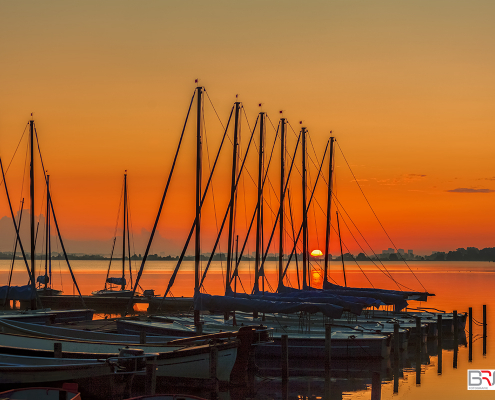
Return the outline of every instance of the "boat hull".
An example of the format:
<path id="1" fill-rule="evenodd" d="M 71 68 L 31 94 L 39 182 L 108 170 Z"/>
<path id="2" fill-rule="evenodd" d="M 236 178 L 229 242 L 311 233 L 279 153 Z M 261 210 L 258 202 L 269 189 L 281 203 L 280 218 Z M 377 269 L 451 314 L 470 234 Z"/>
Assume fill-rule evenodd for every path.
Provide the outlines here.
<path id="1" fill-rule="evenodd" d="M 390 337 L 360 338 L 350 334 L 347 339 L 332 339 L 331 344 L 331 358 L 346 358 L 350 359 L 357 358 L 387 358 L 390 354 Z M 324 360 L 325 354 L 325 339 L 317 337 L 305 337 L 288 335 L 288 354 L 289 358 L 294 358 Z M 282 355 L 282 348 L 281 337 L 273 336 L 273 342 L 261 343 L 257 346 L 255 354 L 256 358 L 280 358 Z"/>
<path id="2" fill-rule="evenodd" d="M 235 363 L 237 354 L 238 340 L 227 340 L 212 345 L 208 344 L 188 346 L 184 345 L 152 344 L 142 344 L 134 346 L 142 349 L 147 353 L 159 353 L 157 357 L 157 377 L 210 379 L 210 363 L 213 347 L 217 353 L 216 379 L 223 382 L 228 382 Z M 44 354 L 53 358 L 55 343 L 61 344 L 63 357 L 67 356 L 73 358 L 104 358 L 115 357 L 123 347 L 129 346 L 129 343 L 108 343 L 45 338 L 6 334 L 2 333 L 0 337 L 0 352 L 7 352 L 11 354 L 36 355 Z M 29 349 L 34 352 L 30 353 Z"/>
<path id="3" fill-rule="evenodd" d="M 76 391 L 66 390 L 68 389 L 37 387 L 28 388 L 14 389 L 2 392 L 0 392 L 0 399 L 13 399 L 36 400 L 52 400 L 56 399 L 77 400 L 81 400 L 80 394 Z"/>

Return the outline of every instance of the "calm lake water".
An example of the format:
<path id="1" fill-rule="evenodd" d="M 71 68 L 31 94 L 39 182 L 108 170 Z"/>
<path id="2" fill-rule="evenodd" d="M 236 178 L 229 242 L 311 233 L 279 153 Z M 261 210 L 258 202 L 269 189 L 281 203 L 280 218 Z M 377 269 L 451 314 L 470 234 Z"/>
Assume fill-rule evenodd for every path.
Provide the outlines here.
<path id="1" fill-rule="evenodd" d="M 402 358 L 398 393 L 394 393 L 393 372 L 389 363 L 350 366 L 347 372 L 332 377 L 331 399 L 371 399 L 372 382 L 369 370 L 381 370 L 381 399 L 478 399 L 495 398 L 495 391 L 467 391 L 467 369 L 495 369 L 495 335 L 491 328 L 491 321 L 495 321 L 495 263 L 485 262 L 410 262 L 408 267 L 398 263 L 387 263 L 379 269 L 371 263 L 363 263 L 359 267 L 350 265 L 346 267 L 347 281 L 348 286 L 370 287 L 369 280 L 375 287 L 397 289 L 397 284 L 385 275 L 384 267 L 388 270 L 397 282 L 414 290 L 426 290 L 437 295 L 424 303 L 410 302 L 411 307 L 428 307 L 446 311 L 467 312 L 469 307 L 473 307 L 473 316 L 477 321 L 482 321 L 482 305 L 487 304 L 488 327 L 487 356 L 482 355 L 481 326 L 474 325 L 473 362 L 468 362 L 468 347 L 459 346 L 457 369 L 453 367 L 453 350 L 444 345 L 442 374 L 438 374 L 438 359 L 435 348 L 422 356 L 421 384 L 417 386 L 414 356 Z M 71 261 L 82 294 L 88 294 L 103 287 L 108 265 L 107 261 Z M 290 378 L 288 399 L 324 399 L 324 373 L 316 371 L 312 375 Z M 281 379 L 262 374 L 256 378 L 254 385 L 246 392 L 219 393 L 220 398 L 282 399 Z M 157 294 L 163 295 L 175 262 L 147 262 L 140 285 L 144 289 L 154 289 Z M 171 291 L 174 296 L 192 296 L 194 283 L 193 262 L 185 262 Z M 65 262 L 55 261 L 52 266 L 53 287 L 63 290 L 65 295 L 75 293 Z M 215 262 L 205 281 L 205 290 L 211 294 L 222 294 L 224 288 L 223 277 L 226 263 Z M 251 289 L 254 264 L 245 262 L 243 266 L 237 288 L 238 292 Z M 16 260 L 12 285 L 26 284 L 27 276 L 24 265 Z M 276 264 L 272 262 L 266 266 L 267 280 L 272 287 L 276 287 Z M 0 260 L 1 286 L 7 283 L 10 261 Z M 330 275 L 337 283 L 343 284 L 341 265 L 334 262 Z M 321 274 L 315 270 L 312 274 L 313 287 L 321 286 Z M 117 262 L 112 265 L 111 277 L 121 274 L 122 263 Z M 288 276 L 293 286 L 297 286 L 297 277 L 294 272 Z M 140 268 L 137 262 L 132 268 Z M 137 276 L 133 270 L 133 279 Z"/>

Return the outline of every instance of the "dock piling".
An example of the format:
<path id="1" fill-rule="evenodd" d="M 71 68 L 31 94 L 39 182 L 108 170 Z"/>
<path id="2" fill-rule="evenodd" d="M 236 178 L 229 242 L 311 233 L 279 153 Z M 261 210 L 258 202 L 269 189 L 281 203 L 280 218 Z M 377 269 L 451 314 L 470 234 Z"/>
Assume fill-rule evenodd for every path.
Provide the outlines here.
<path id="1" fill-rule="evenodd" d="M 331 368 L 331 326 L 332 325 L 328 324 L 325 327 L 325 377 L 329 377 Z"/>
<path id="2" fill-rule="evenodd" d="M 288 381 L 289 374 L 288 371 L 288 335 L 284 334 L 285 335 L 281 335 L 282 357 L 281 361 L 282 363 L 282 380 L 283 384 Z"/>
<path id="3" fill-rule="evenodd" d="M 325 328 L 325 398 L 330 400 L 331 373 L 331 325 L 326 323 Z"/>
<path id="4" fill-rule="evenodd" d="M 473 338 L 473 322 L 472 307 L 469 307 L 469 362 L 472 362 L 473 356 L 472 352 Z"/>
<path id="5" fill-rule="evenodd" d="M 453 365 L 453 369 L 457 369 L 458 346 L 458 319 L 457 310 L 454 310 L 453 313 L 454 334 L 454 346 Z"/>
<path id="6" fill-rule="evenodd" d="M 54 343 L 54 358 L 62 358 L 62 343 L 58 342 L 56 343 Z"/>
<path id="7" fill-rule="evenodd" d="M 416 330 L 417 340 L 418 342 L 416 348 L 416 384 L 419 385 L 421 384 L 421 362 L 422 340 L 422 334 L 421 317 L 416 317 Z"/>
<path id="8" fill-rule="evenodd" d="M 378 372 L 373 372 L 372 375 L 372 383 L 371 396 L 371 400 L 380 400 L 381 398 L 381 380 L 380 373 Z"/>
<path id="9" fill-rule="evenodd" d="M 442 375 L 442 314 L 437 315 L 437 331 L 438 329 L 437 338 L 438 358 L 438 369 L 437 373 Z"/>
<path id="10" fill-rule="evenodd" d="M 216 379 L 217 373 L 218 354 L 218 350 L 216 346 L 211 344 L 210 349 L 210 378 L 212 379 Z"/>
<path id="11" fill-rule="evenodd" d="M 394 325 L 394 334 L 393 338 L 394 342 L 394 373 L 393 371 L 394 379 L 394 387 L 393 392 L 398 394 L 399 372 L 399 330 L 400 326 L 397 322 Z"/>
<path id="12" fill-rule="evenodd" d="M 399 331 L 400 329 L 400 325 L 397 323 L 395 323 L 394 326 L 394 332 L 393 336 L 394 344 L 394 362 L 398 364 L 399 359 L 400 345 L 400 339 L 399 335 L 400 335 Z"/>
<path id="13" fill-rule="evenodd" d="M 140 344 L 146 344 L 146 333 L 145 331 L 141 331 L 140 334 Z"/>
<path id="14" fill-rule="evenodd" d="M 486 355 L 487 333 L 487 318 L 486 305 L 483 305 L 483 355 Z"/>
<path id="15" fill-rule="evenodd" d="M 156 359 L 154 360 L 148 360 L 146 366 L 146 371 L 145 390 L 147 395 L 154 395 L 156 390 L 156 374 L 157 366 Z"/>

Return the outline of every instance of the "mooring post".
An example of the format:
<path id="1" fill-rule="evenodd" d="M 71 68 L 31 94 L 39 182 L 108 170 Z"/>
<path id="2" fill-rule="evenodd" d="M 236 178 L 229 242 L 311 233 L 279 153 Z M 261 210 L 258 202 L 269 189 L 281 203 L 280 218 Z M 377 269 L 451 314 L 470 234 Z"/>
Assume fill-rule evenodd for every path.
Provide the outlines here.
<path id="1" fill-rule="evenodd" d="M 289 373 L 288 372 L 288 335 L 284 334 L 285 335 L 281 335 L 281 343 L 282 349 L 281 347 L 282 355 L 281 361 L 282 363 L 282 382 L 283 384 L 288 382 Z"/>
<path id="2" fill-rule="evenodd" d="M 458 319 L 457 310 L 454 310 L 453 313 L 454 334 L 454 346 L 453 365 L 453 369 L 457 369 L 458 346 Z"/>
<path id="3" fill-rule="evenodd" d="M 326 324 L 325 329 L 325 378 L 326 378 L 330 376 L 331 364 L 331 326 L 330 324 Z"/>
<path id="4" fill-rule="evenodd" d="M 394 343 L 394 363 L 393 367 L 394 383 L 394 393 L 398 393 L 399 371 L 399 351 L 400 353 L 399 344 L 399 331 L 400 327 L 399 323 L 395 323 L 394 326 L 394 333 L 393 337 Z"/>
<path id="5" fill-rule="evenodd" d="M 394 344 L 394 363 L 398 364 L 399 360 L 400 344 L 400 339 L 399 335 L 400 335 L 399 331 L 400 327 L 399 323 L 395 323 L 394 326 L 394 332 L 393 336 Z"/>
<path id="6" fill-rule="evenodd" d="M 156 376 L 157 364 L 156 359 L 152 359 L 154 360 L 148 360 L 146 364 L 146 372 L 145 387 L 145 391 L 147 395 L 154 395 L 156 390 Z"/>
<path id="7" fill-rule="evenodd" d="M 473 334 L 472 330 L 473 328 L 473 324 L 472 307 L 469 307 L 469 362 L 472 362 L 473 357 L 472 354 Z"/>
<path id="8" fill-rule="evenodd" d="M 62 358 L 62 343 L 58 342 L 54 343 L 54 358 Z"/>
<path id="9" fill-rule="evenodd" d="M 371 396 L 371 400 L 380 400 L 381 398 L 381 380 L 380 373 L 378 372 L 373 372 L 372 375 L 372 381 Z"/>
<path id="10" fill-rule="evenodd" d="M 217 345 L 214 344 L 210 345 L 210 379 L 212 386 L 212 391 L 216 393 L 218 392 L 218 381 L 217 377 L 218 359 L 218 350 Z"/>
<path id="11" fill-rule="evenodd" d="M 486 355 L 487 332 L 487 320 L 486 305 L 483 305 L 483 355 Z"/>
<path id="12" fill-rule="evenodd" d="M 394 369 L 393 373 L 394 379 L 394 383 L 393 394 L 398 393 L 399 385 L 399 365 L 394 363 Z"/>
<path id="13" fill-rule="evenodd" d="M 437 337 L 438 359 L 438 374 L 442 374 L 442 314 L 437 315 L 437 330 L 438 328 Z"/>
<path id="14" fill-rule="evenodd" d="M 217 346 L 213 344 L 213 345 L 210 346 L 210 378 L 216 380 L 217 374 L 218 353 L 218 351 Z"/>
<path id="15" fill-rule="evenodd" d="M 145 331 L 141 331 L 140 334 L 140 344 L 146 344 L 146 333 Z"/>
<path id="16" fill-rule="evenodd" d="M 416 330 L 417 338 L 418 342 L 416 348 L 416 384 L 419 385 L 421 384 L 421 362 L 422 340 L 421 318 L 421 317 L 416 317 Z"/>

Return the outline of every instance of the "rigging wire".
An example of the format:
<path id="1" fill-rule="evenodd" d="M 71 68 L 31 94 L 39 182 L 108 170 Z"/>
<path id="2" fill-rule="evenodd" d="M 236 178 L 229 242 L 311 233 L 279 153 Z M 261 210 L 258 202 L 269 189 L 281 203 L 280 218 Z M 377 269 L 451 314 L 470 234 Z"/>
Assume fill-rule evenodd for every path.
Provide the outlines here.
<path id="1" fill-rule="evenodd" d="M 394 247 L 397 252 L 397 247 L 382 224 L 370 203 L 369 202 L 354 174 L 338 142 L 337 141 L 337 146 L 341 152 L 342 156 L 348 167 L 356 183 L 367 203 L 378 222 L 380 226 Z M 411 268 L 404 258 L 400 254 L 400 257 L 405 264 L 418 282 L 427 293 L 427 291 L 425 287 Z"/>
<path id="2" fill-rule="evenodd" d="M 211 184 L 212 186 L 212 190 L 211 190 L 213 205 L 216 228 L 216 229 L 217 235 L 219 231 L 218 224 L 218 219 L 214 191 L 213 180 Z M 209 172 L 211 175 L 211 165 L 209 149 L 207 136 L 206 129 L 206 125 L 204 121 L 204 111 L 203 114 L 204 129 L 205 137 L 205 145 L 206 143 L 207 156 Z M 220 262 L 222 275 L 222 281 L 224 281 L 224 271 L 222 258 L 220 258 Z M 221 249 L 219 244 L 219 250 L 221 253 Z M 225 286 L 224 289 L 225 291 Z"/>
<path id="3" fill-rule="evenodd" d="M 368 246 L 376 258 L 376 259 L 381 265 L 386 272 L 381 269 L 379 265 L 376 264 L 374 260 L 369 257 L 366 252 L 356 239 L 354 239 L 361 249 L 362 251 L 370 260 L 377 268 L 378 270 L 397 284 L 407 289 L 408 290 L 412 291 L 412 289 L 402 284 L 395 279 L 374 251 L 352 219 L 336 196 L 334 194 L 333 198 L 335 205 L 342 210 L 349 219 L 352 224 L 357 231 Z M 403 290 L 400 288 L 399 286 L 399 290 Z"/>
<path id="4" fill-rule="evenodd" d="M 120 212 L 123 201 L 124 193 L 124 182 L 122 182 L 120 199 L 119 200 L 119 204 L 118 208 L 116 221 L 114 231 L 113 240 L 113 244 L 110 259 L 108 268 L 107 273 L 107 279 L 108 279 L 112 262 L 115 245 L 116 240 L 117 236 L 118 226 L 120 218 Z M 105 282 L 105 287 L 106 285 L 106 280 Z"/>
<path id="5" fill-rule="evenodd" d="M 383 271 L 374 261 L 370 259 L 372 262 L 378 269 L 381 272 L 395 283 L 399 288 L 402 292 L 402 290 L 399 285 L 406 288 L 407 290 L 413 290 L 404 285 L 399 283 L 391 274 L 383 264 L 383 263 L 379 260 L 386 272 Z M 366 252 L 357 240 L 352 233 L 349 228 L 348 228 L 353 238 L 364 253 L 366 254 Z M 334 204 L 336 205 L 337 209 L 339 209 L 339 205 L 342 207 L 341 203 L 337 204 L 335 201 L 337 198 L 335 194 L 333 194 L 332 197 L 334 200 Z M 316 198 L 315 199 L 316 203 L 325 216 L 326 214 L 322 207 Z M 357 230 L 357 228 L 354 223 L 346 211 L 346 214 L 349 218 Z M 338 236 L 338 233 L 334 226 L 331 224 L 333 230 Z M 362 270 L 361 270 L 368 280 L 369 282 L 369 278 L 365 275 L 367 274 Z M 350 254 L 349 248 L 343 243 L 347 250 Z M 366 241 L 363 236 L 363 238 L 367 244 Z"/>
<path id="6" fill-rule="evenodd" d="M 203 101 L 202 108 L 202 121 L 203 129 L 205 140 L 207 156 L 209 172 L 211 175 L 211 165 L 207 134 L 205 116 L 204 105 Z M 217 236 L 219 231 L 218 225 L 218 221 L 214 191 L 214 183 L 212 178 L 211 185 L 211 192 L 213 204 L 214 213 L 216 228 Z M 222 281 L 224 281 L 224 272 L 222 259 L 220 258 L 221 269 L 222 273 Z M 201 268 L 200 274 L 203 275 L 203 269 Z M 210 99 L 211 104 L 216 113 L 216 111 Z M 224 292 L 225 290 L 225 282 L 224 284 Z M 220 122 L 223 128 L 224 127 L 222 123 Z M 219 251 L 221 251 L 220 246 L 219 247 Z M 200 264 L 202 268 L 202 263 L 200 263 Z M 219 118 L 218 113 L 217 116 Z M 201 291 L 201 286 L 200 289 Z"/>
<path id="7" fill-rule="evenodd" d="M 7 176 L 7 174 L 15 156 L 20 145 L 25 134 L 26 130 L 29 125 L 29 121 L 26 125 L 26 126 L 16 148 L 12 157 L 5 171 L 4 175 Z M 0 185 L 4 182 L 3 177 L 1 181 L 0 180 Z"/>
<path id="8" fill-rule="evenodd" d="M 218 119 L 224 131 L 225 131 L 225 127 L 222 122 L 218 114 L 208 93 L 206 89 L 206 88 L 203 87 L 203 92 L 206 93 L 206 94 Z M 233 145 L 232 139 L 230 137 L 227 132 L 226 136 L 232 145 Z"/>

